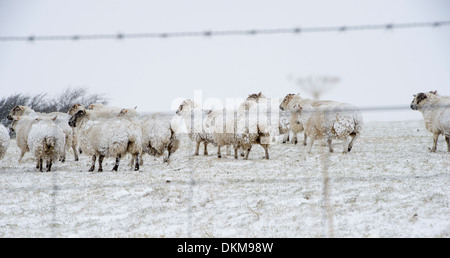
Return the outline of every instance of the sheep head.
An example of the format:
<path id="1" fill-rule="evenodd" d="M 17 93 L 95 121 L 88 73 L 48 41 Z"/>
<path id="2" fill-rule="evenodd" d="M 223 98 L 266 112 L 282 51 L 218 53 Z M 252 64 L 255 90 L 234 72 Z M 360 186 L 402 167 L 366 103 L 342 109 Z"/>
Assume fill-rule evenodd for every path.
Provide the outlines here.
<path id="1" fill-rule="evenodd" d="M 69 123 L 69 126 L 74 127 L 78 126 L 77 125 L 77 122 L 81 120 L 82 118 L 86 116 L 86 111 L 84 110 L 79 110 L 78 112 L 73 115 L 70 119 L 68 123 Z"/>
<path id="2" fill-rule="evenodd" d="M 257 102 L 259 102 L 259 99 L 262 98 L 266 98 L 262 93 L 262 92 L 257 93 L 259 94 L 250 94 L 246 100 L 253 100 Z"/>
<path id="3" fill-rule="evenodd" d="M 189 112 L 193 109 L 197 107 L 196 103 L 193 101 L 189 99 L 185 99 L 180 105 L 176 112 L 177 115 L 181 115 L 184 112 Z"/>
<path id="4" fill-rule="evenodd" d="M 290 102 L 295 95 L 296 94 L 287 94 L 286 96 L 281 103 L 279 107 L 282 110 L 287 110 L 289 109 L 288 106 Z"/>
<path id="5" fill-rule="evenodd" d="M 417 110 L 423 106 L 424 104 L 428 102 L 429 97 L 436 96 L 437 96 L 437 91 L 431 91 L 427 93 L 420 93 L 413 95 L 414 98 L 411 103 L 410 108 L 413 110 Z"/>
<path id="6" fill-rule="evenodd" d="M 13 116 L 20 116 L 24 115 L 24 114 L 26 110 L 26 108 L 27 107 L 18 105 L 16 106 L 12 109 L 7 117 L 7 119 L 11 121 L 13 120 Z"/>
<path id="7" fill-rule="evenodd" d="M 12 123 L 10 124 L 9 129 L 10 132 L 14 132 L 15 130 L 16 124 L 17 126 L 17 121 L 21 119 L 21 117 L 19 116 L 13 116 L 9 115 L 8 118 L 10 120 L 12 120 Z"/>

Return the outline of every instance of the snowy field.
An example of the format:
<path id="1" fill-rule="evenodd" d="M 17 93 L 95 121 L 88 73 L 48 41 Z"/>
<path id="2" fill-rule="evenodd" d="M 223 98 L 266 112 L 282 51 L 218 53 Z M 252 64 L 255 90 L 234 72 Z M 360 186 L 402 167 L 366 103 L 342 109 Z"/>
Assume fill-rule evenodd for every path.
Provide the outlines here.
<path id="1" fill-rule="evenodd" d="M 22 164 L 17 163 L 19 150 L 13 140 L 6 156 L 0 163 L 0 237 L 327 237 L 450 237 L 450 154 L 443 139 L 439 141 L 437 154 L 427 151 L 432 144 L 432 136 L 425 128 L 422 120 L 401 122 L 368 122 L 350 154 L 341 154 L 342 144 L 335 142 L 335 153 L 327 155 L 327 147 L 322 147 L 318 141 L 309 156 L 304 145 L 273 144 L 270 149 L 270 160 L 263 160 L 263 148 L 255 145 L 248 161 L 236 160 L 230 156 L 219 160 L 215 154 L 217 148 L 210 146 L 210 156 L 192 156 L 195 147 L 186 136 L 182 137 L 181 147 L 174 155 L 169 165 L 147 155 L 144 159 L 145 163 L 138 173 L 128 166 L 129 158 L 123 160 L 118 172 L 110 172 L 113 166 L 113 158 L 107 159 L 103 173 L 87 173 L 91 158 L 81 155 L 81 162 L 74 162 L 70 151 L 66 163 L 55 163 L 51 173 L 39 173 L 35 168 L 35 162 L 30 154 L 26 154 Z M 328 202 L 324 196 L 324 176 L 328 176 Z"/>

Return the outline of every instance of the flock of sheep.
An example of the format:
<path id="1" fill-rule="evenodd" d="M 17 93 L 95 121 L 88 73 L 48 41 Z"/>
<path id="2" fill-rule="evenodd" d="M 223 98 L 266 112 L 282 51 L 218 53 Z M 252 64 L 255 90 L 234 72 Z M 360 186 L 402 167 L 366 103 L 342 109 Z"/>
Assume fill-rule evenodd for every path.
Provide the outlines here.
<path id="1" fill-rule="evenodd" d="M 146 153 L 155 156 L 163 156 L 164 162 L 168 162 L 172 154 L 178 149 L 180 142 L 178 136 L 179 132 L 175 120 L 168 119 L 161 114 L 139 115 L 135 108 L 128 109 L 112 107 L 96 104 L 86 107 L 77 103 L 66 113 L 57 112 L 46 114 L 35 112 L 26 106 L 17 106 L 12 109 L 8 117 L 12 122 L 9 129 L 16 133 L 17 145 L 20 149 L 19 163 L 26 152 L 31 152 L 37 162 L 36 167 L 41 173 L 45 162 L 46 171 L 51 171 L 53 161 L 65 161 L 66 151 L 72 149 L 76 162 L 80 153 L 92 157 L 92 164 L 89 171 L 94 171 L 98 159 L 98 172 L 103 171 L 102 163 L 105 157 L 115 158 L 114 172 L 118 170 L 121 159 L 129 153 L 132 157 L 132 164 L 136 172 L 143 163 L 142 155 Z M 234 156 L 237 160 L 239 152 L 246 160 L 254 144 L 262 146 L 265 152 L 265 158 L 269 160 L 269 146 L 276 136 L 282 134 L 284 143 L 289 141 L 292 134 L 291 142 L 297 144 L 297 133 L 304 132 L 304 145 L 308 145 L 309 154 L 316 139 L 324 139 L 330 152 L 334 152 L 332 142 L 336 138 L 342 141 L 344 154 L 350 152 L 355 141 L 362 132 L 362 115 L 357 108 L 349 104 L 332 101 L 321 101 L 306 99 L 294 94 L 289 94 L 280 102 L 275 99 L 266 98 L 263 93 L 250 95 L 236 110 L 204 110 L 191 100 L 184 100 L 175 113 L 183 119 L 190 139 L 196 143 L 195 155 L 199 155 L 200 143 L 204 146 L 204 155 L 208 155 L 208 144 L 216 145 L 218 158 L 222 157 L 221 148 L 226 146 L 227 154 L 234 149 Z M 441 96 L 434 92 L 415 94 L 410 109 L 422 111 L 427 130 L 433 133 L 434 144 L 430 152 L 435 152 L 439 134 L 444 136 L 450 153 L 450 97 Z M 9 133 L 4 126 L 0 126 L 0 160 L 4 157 L 10 141 Z"/>

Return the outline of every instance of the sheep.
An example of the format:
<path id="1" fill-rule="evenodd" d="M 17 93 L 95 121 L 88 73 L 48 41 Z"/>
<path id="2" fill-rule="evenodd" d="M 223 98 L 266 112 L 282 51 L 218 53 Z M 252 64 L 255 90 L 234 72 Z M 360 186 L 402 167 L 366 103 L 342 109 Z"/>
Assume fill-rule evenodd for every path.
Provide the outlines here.
<path id="1" fill-rule="evenodd" d="M 232 145 L 234 148 L 234 156 L 236 160 L 238 157 L 238 148 L 242 148 L 244 151 L 244 159 L 247 160 L 253 144 L 259 144 L 265 149 L 265 158 L 269 159 L 268 149 L 270 141 L 270 126 L 267 120 L 267 106 L 261 105 L 263 103 L 259 103 L 260 99 L 265 97 L 260 93 L 250 95 L 245 102 L 241 104 L 237 111 L 223 109 L 225 110 L 214 111 L 213 120 L 211 123 L 213 126 L 213 138 L 218 146 L 218 158 L 221 158 L 221 147 L 225 145 Z"/>
<path id="2" fill-rule="evenodd" d="M 66 142 L 65 144 L 66 136 L 64 132 L 59 125 L 58 126 L 55 122 L 57 118 L 56 115 L 53 119 L 45 118 L 37 118 L 30 131 L 27 142 L 31 152 L 36 158 L 38 163 L 37 167 L 41 173 L 43 170 L 43 162 L 47 160 L 47 172 L 50 172 L 52 167 L 53 161 L 57 159 L 62 156 L 65 150 Z"/>
<path id="3" fill-rule="evenodd" d="M 159 156 L 163 156 L 163 162 L 170 162 L 170 156 L 175 153 L 179 146 L 179 141 L 176 131 L 175 127 L 172 123 L 172 121 L 166 118 L 159 114 L 154 114 L 141 118 L 139 122 L 142 132 L 142 137 L 143 151 L 151 155 L 159 157 Z M 142 162 L 142 155 L 141 160 Z"/>
<path id="4" fill-rule="evenodd" d="M 4 126 L 0 124 L 0 160 L 4 158 L 7 150 L 9 146 L 10 137 L 8 131 Z"/>
<path id="5" fill-rule="evenodd" d="M 72 127 L 73 135 L 73 143 L 72 147 L 74 148 L 74 153 L 77 153 L 75 157 L 76 162 L 78 160 L 77 155 L 78 157 L 78 153 L 81 154 L 83 153 L 79 147 L 78 140 L 78 131 L 76 127 Z M 67 114 L 71 117 L 80 110 L 85 109 L 84 105 L 77 103 L 75 103 L 67 112 Z"/>
<path id="6" fill-rule="evenodd" d="M 329 148 L 329 152 L 334 152 L 332 145 L 332 139 L 339 139 L 343 140 L 343 153 L 347 153 L 352 150 L 354 142 L 359 136 L 362 130 L 363 121 L 362 120 L 362 116 L 359 110 L 353 106 L 349 104 L 330 101 L 319 101 L 301 98 L 300 96 L 292 94 L 288 94 L 280 106 L 280 110 L 288 109 L 298 114 L 303 125 L 307 137 L 310 137 L 310 141 L 308 145 L 308 153 L 311 153 L 313 144 L 316 139 L 325 138 Z M 349 135 L 353 139 L 347 144 Z"/>
<path id="7" fill-rule="evenodd" d="M 204 117 L 205 117 L 212 112 L 209 110 L 205 111 L 199 108 L 197 104 L 193 101 L 189 99 L 183 101 L 179 107 L 176 112 L 177 115 L 182 117 L 186 126 L 188 134 L 191 140 L 196 142 L 196 147 L 194 155 L 197 156 L 199 155 L 199 149 L 200 143 L 204 143 L 204 156 L 208 155 L 207 146 L 210 143 L 215 144 L 212 133 L 205 130 L 206 128 Z"/>
<path id="8" fill-rule="evenodd" d="M 298 133 L 303 132 L 304 132 L 304 127 L 302 123 L 298 117 L 298 113 L 294 111 L 293 110 L 293 106 L 292 102 L 290 107 L 289 105 L 290 101 L 298 95 L 292 94 L 288 94 L 283 100 L 280 105 L 279 108 L 283 111 L 291 112 L 290 113 L 290 117 L 289 122 L 293 136 L 292 142 L 295 144 L 299 143 L 298 142 L 297 137 Z M 307 146 L 307 135 L 305 132 L 304 135 L 303 145 Z M 298 104 L 296 100 L 294 104 Z"/>
<path id="9" fill-rule="evenodd" d="M 106 119 L 97 117 L 96 112 L 89 110 L 80 110 L 70 118 L 69 123 L 70 127 L 77 127 L 79 131 L 79 139 L 80 147 L 84 153 L 92 156 L 92 165 L 89 170 L 91 172 L 95 170 L 95 163 L 98 156 L 99 165 L 98 172 L 103 172 L 102 162 L 104 158 L 111 156 L 116 158 L 116 162 L 113 171 L 117 171 L 119 166 L 121 157 L 130 153 L 135 161 L 134 171 L 139 171 L 139 156 L 142 151 L 142 133 L 140 127 L 134 122 L 130 120 L 117 117 L 112 119 Z"/>
<path id="10" fill-rule="evenodd" d="M 28 144 L 28 139 L 29 133 L 33 125 L 33 124 L 37 122 L 36 118 L 35 118 L 28 116 L 21 117 L 17 116 L 9 116 L 8 119 L 12 119 L 14 121 L 10 124 L 9 128 L 11 132 L 15 132 L 16 134 L 16 141 L 21 153 L 20 154 L 18 162 L 21 163 L 24 155 L 30 150 Z"/>
<path id="11" fill-rule="evenodd" d="M 217 110 L 213 111 L 208 115 L 207 120 L 207 124 L 209 128 L 210 132 L 212 132 L 213 138 L 218 147 L 217 152 L 218 158 L 222 158 L 221 151 L 221 147 L 226 146 L 232 146 L 234 149 L 234 155 L 235 159 L 238 159 L 238 150 L 239 146 L 237 141 L 235 131 L 237 111 L 224 109 L 222 110 Z"/>
<path id="12" fill-rule="evenodd" d="M 431 91 L 427 93 L 420 93 L 413 95 L 414 99 L 412 101 L 410 106 L 412 110 L 417 110 L 421 112 L 424 118 L 425 126 L 427 130 L 433 134 L 433 145 L 431 149 L 430 147 L 430 152 L 436 152 L 439 135 L 444 135 L 447 146 L 447 151 L 450 152 L 450 97 L 437 95 L 437 91 Z"/>
<path id="13" fill-rule="evenodd" d="M 56 117 L 55 123 L 64 131 L 66 139 L 66 143 L 65 150 L 62 154 L 61 161 L 64 162 L 66 157 L 66 149 L 72 148 L 73 150 L 75 161 L 79 160 L 76 141 L 74 140 L 74 136 L 75 132 L 67 124 L 70 117 L 68 114 L 63 113 L 59 112 L 45 113 L 36 112 L 30 108 L 25 106 L 17 106 L 12 109 L 7 117 L 10 120 L 12 120 L 12 116 L 29 116 L 35 118 L 52 118 Z"/>
<path id="14" fill-rule="evenodd" d="M 265 159 L 269 159 L 269 155 L 268 150 L 270 142 L 270 138 L 271 124 L 268 120 L 268 113 L 270 110 L 268 106 L 266 97 L 261 93 L 256 94 L 252 94 L 242 103 L 238 109 L 235 122 L 235 138 L 238 146 L 244 150 L 245 154 L 244 159 L 247 160 L 253 144 L 258 144 L 262 146 L 265 152 Z"/>

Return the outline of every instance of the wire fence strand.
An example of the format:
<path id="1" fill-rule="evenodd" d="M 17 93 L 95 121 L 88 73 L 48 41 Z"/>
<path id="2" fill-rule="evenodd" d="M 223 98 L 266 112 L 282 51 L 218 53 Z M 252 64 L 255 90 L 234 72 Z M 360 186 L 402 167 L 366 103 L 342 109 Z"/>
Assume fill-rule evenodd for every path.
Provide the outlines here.
<path id="1" fill-rule="evenodd" d="M 91 40 L 112 40 L 135 39 L 147 39 L 151 38 L 155 39 L 170 38 L 186 38 L 211 37 L 224 36 L 228 37 L 233 36 L 248 36 L 265 35 L 288 34 L 320 33 L 333 32 L 362 31 L 390 30 L 399 29 L 434 28 L 450 26 L 450 20 L 443 21 L 421 22 L 397 23 L 376 24 L 354 25 L 330 26 L 306 27 L 278 28 L 268 29 L 224 30 L 212 31 L 214 30 L 198 31 L 172 32 L 154 32 L 132 33 L 110 33 L 70 35 L 39 35 L 17 36 L 0 36 L 0 42 L 4 42 L 27 41 L 31 42 L 40 41 L 68 41 Z"/>

